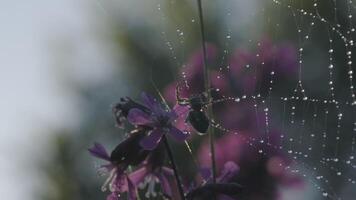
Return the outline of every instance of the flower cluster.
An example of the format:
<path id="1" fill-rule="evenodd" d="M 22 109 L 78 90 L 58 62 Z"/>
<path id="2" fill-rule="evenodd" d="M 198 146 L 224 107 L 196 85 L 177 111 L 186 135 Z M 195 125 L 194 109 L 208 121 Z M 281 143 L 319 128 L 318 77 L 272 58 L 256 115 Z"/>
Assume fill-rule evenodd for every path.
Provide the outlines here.
<path id="1" fill-rule="evenodd" d="M 167 105 L 163 105 L 150 95 L 143 93 L 142 98 L 143 103 L 138 103 L 129 98 L 123 98 L 114 108 L 114 114 L 120 127 L 123 127 L 126 120 L 134 127 L 127 138 L 117 145 L 110 155 L 104 147 L 99 143 L 95 143 L 93 147 L 89 148 L 90 154 L 107 162 L 99 168 L 100 173 L 107 173 L 108 177 L 102 187 L 102 192 L 109 189 L 110 193 L 106 200 L 118 200 L 125 193 L 128 200 L 137 200 L 138 189 L 147 188 L 145 195 L 148 198 L 157 196 L 155 184 L 160 183 L 163 197 L 174 199 L 179 197 L 174 197 L 172 185 L 174 185 L 171 180 L 174 176 L 174 172 L 171 168 L 164 166 L 165 156 L 165 148 L 162 142 L 162 137 L 170 136 L 178 141 L 185 141 L 189 135 L 174 126 L 175 121 L 181 116 L 186 116 L 189 110 L 184 106 L 176 105 L 171 111 Z M 240 187 L 237 183 L 230 183 L 230 179 L 237 174 L 239 168 L 233 161 L 227 161 L 223 170 L 216 183 L 212 183 L 209 173 L 205 173 L 203 184 L 185 191 L 184 198 L 192 200 L 199 199 L 207 199 L 212 194 L 225 199 L 236 194 Z M 128 170 L 130 166 L 135 167 L 135 170 Z"/>
<path id="2" fill-rule="evenodd" d="M 214 122 L 205 113 L 206 106 L 226 95 L 230 96 L 263 94 L 263 91 L 271 92 L 270 88 L 260 88 L 269 84 L 271 77 L 282 79 L 294 74 L 296 70 L 296 54 L 294 49 L 287 45 L 274 46 L 269 40 L 263 40 L 255 53 L 239 49 L 228 59 L 228 71 L 224 74 L 222 70 L 210 72 L 211 88 L 218 88 L 223 95 L 214 91 L 207 95 L 204 87 L 203 72 L 203 56 L 201 51 L 193 55 L 181 73 L 185 75 L 185 84 L 174 82 L 167 87 L 164 94 L 167 101 L 176 105 L 171 109 L 165 102 L 161 102 L 145 92 L 141 96 L 142 102 L 137 102 L 127 97 L 122 99 L 113 107 L 113 112 L 119 127 L 131 127 L 128 137 L 124 140 L 109 154 L 101 144 L 96 143 L 89 151 L 94 156 L 108 162 L 101 166 L 100 171 L 107 173 L 108 177 L 102 188 L 103 192 L 109 189 L 108 200 L 119 200 L 123 195 L 130 200 L 136 200 L 142 189 L 146 187 L 145 198 L 155 197 L 159 194 L 166 199 L 206 200 L 210 199 L 223 200 L 244 199 L 257 200 L 261 199 L 270 200 L 278 199 L 280 186 L 293 186 L 302 184 L 301 178 L 288 173 L 283 169 L 291 164 L 291 160 L 280 149 L 272 147 L 280 146 L 280 135 L 277 128 L 271 128 L 268 137 L 268 142 L 257 142 L 252 149 L 249 140 L 256 137 L 260 138 L 261 130 L 256 121 L 261 121 L 264 113 L 255 109 L 252 101 L 241 102 L 232 104 L 213 105 L 214 114 L 228 130 L 239 130 L 240 135 L 226 134 L 215 141 L 215 163 L 218 174 L 216 178 L 211 176 L 211 149 L 208 141 L 198 142 L 197 163 L 201 169 L 196 178 L 187 178 L 184 185 L 180 184 L 180 179 L 167 141 L 167 137 L 180 142 L 188 140 L 196 141 L 199 137 L 195 136 L 189 137 L 191 132 L 205 133 Z M 218 49 L 212 45 L 207 45 L 207 59 L 210 64 L 215 62 Z M 170 159 L 172 168 L 165 166 L 166 156 Z M 157 190 L 156 184 L 160 185 L 161 190 Z"/>
<path id="3" fill-rule="evenodd" d="M 94 156 L 108 162 L 100 167 L 99 171 L 108 173 L 109 175 L 102 188 L 105 192 L 108 187 L 111 193 L 108 197 L 108 200 L 115 200 L 119 199 L 122 193 L 127 193 L 128 199 L 133 200 L 137 199 L 137 189 L 148 186 L 146 196 L 148 197 L 157 195 L 155 191 L 155 184 L 160 182 L 164 194 L 168 196 L 172 195 L 169 181 L 173 175 L 172 169 L 164 166 L 165 153 L 161 138 L 167 135 L 171 136 L 178 141 L 184 141 L 189 135 L 176 128 L 173 124 L 181 112 L 182 107 L 176 106 L 172 111 L 167 106 L 162 104 L 154 98 L 148 94 L 142 92 L 142 104 L 134 101 L 129 98 L 122 98 L 120 102 L 113 109 L 117 122 L 120 127 L 124 127 L 125 119 L 135 127 L 129 134 L 128 138 L 121 142 L 109 155 L 106 150 L 102 145 L 97 143 L 91 148 L 89 148 L 89 152 Z M 136 167 L 136 170 L 128 172 L 128 166 Z"/>

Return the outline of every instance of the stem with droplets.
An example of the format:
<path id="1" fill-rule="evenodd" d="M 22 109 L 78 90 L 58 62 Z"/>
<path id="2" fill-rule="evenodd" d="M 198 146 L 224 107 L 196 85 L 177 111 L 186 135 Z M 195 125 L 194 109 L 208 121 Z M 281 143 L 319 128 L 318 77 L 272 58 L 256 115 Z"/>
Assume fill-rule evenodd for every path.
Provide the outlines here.
<path id="1" fill-rule="evenodd" d="M 178 172 L 173 155 L 169 144 L 167 139 L 165 135 L 163 135 L 162 138 L 163 141 L 169 158 L 170 162 L 174 172 L 174 177 L 175 175 L 176 182 L 180 196 L 181 196 L 181 200 L 185 200 L 185 197 L 181 182 L 179 176 Z"/>
<path id="2" fill-rule="evenodd" d="M 203 52 L 204 78 L 204 83 L 205 91 L 207 91 L 208 97 L 208 99 L 211 99 L 211 94 L 209 90 L 210 86 L 210 79 L 209 77 L 210 75 L 207 63 L 206 41 L 205 34 L 204 22 L 202 4 L 201 0 L 197 0 L 198 5 L 199 17 L 200 26 L 201 38 Z M 215 157 L 214 136 L 214 129 L 210 126 L 208 130 L 209 140 L 211 159 L 212 173 L 213 183 L 216 183 L 216 166 Z M 208 105 L 207 111 L 209 119 L 213 119 L 213 114 L 212 105 Z"/>

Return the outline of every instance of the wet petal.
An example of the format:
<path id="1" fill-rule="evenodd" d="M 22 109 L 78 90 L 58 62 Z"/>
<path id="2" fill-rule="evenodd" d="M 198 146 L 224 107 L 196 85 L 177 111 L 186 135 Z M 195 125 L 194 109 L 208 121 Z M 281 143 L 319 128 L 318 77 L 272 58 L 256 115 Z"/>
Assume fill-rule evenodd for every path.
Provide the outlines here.
<path id="1" fill-rule="evenodd" d="M 132 184 L 137 186 L 139 183 L 143 182 L 144 178 L 147 176 L 148 172 L 147 168 L 146 167 L 142 167 L 138 169 L 129 174 L 129 179 L 131 180 Z"/>
<path id="2" fill-rule="evenodd" d="M 128 200 L 136 200 L 137 198 L 136 193 L 137 195 L 136 191 L 136 187 L 135 186 L 129 178 L 127 178 L 128 190 Z"/>
<path id="3" fill-rule="evenodd" d="M 153 111 L 151 112 L 157 113 L 157 114 L 162 112 L 163 110 L 159 102 L 152 96 L 147 93 L 143 92 L 142 91 L 141 98 L 142 100 L 147 107 L 151 110 Z"/>
<path id="4" fill-rule="evenodd" d="M 163 131 L 160 129 L 155 129 L 150 132 L 150 135 L 149 135 L 145 137 L 140 141 L 140 145 L 145 149 L 148 150 L 152 150 L 156 148 L 160 141 L 163 134 Z"/>
<path id="5" fill-rule="evenodd" d="M 173 169 L 166 167 L 162 167 L 162 169 L 161 169 L 163 174 L 166 176 L 174 176 L 174 172 Z"/>
<path id="6" fill-rule="evenodd" d="M 150 115 L 139 109 L 135 108 L 134 108 L 129 111 L 128 117 L 127 117 L 129 122 L 134 125 L 148 125 L 153 122 L 152 121 Z"/>
<path id="7" fill-rule="evenodd" d="M 173 109 L 176 114 L 180 117 L 182 117 L 186 118 L 187 115 L 190 109 L 190 107 L 188 106 L 184 106 L 177 104 L 176 104 Z"/>
<path id="8" fill-rule="evenodd" d="M 116 173 L 115 173 L 111 184 L 109 184 L 110 188 L 109 187 L 110 191 L 115 192 L 120 192 L 120 193 L 128 191 L 128 185 L 126 175 L 124 172 L 124 170 L 118 169 L 117 169 Z"/>
<path id="9" fill-rule="evenodd" d="M 176 140 L 181 142 L 186 140 L 188 138 L 189 134 L 187 133 L 185 133 L 173 126 L 173 127 L 170 128 L 170 132 L 169 132 L 172 137 L 176 139 Z"/>
<path id="10" fill-rule="evenodd" d="M 157 178 L 159 179 L 161 186 L 162 189 L 164 194 L 169 195 L 167 196 L 172 196 L 172 191 L 171 186 L 169 182 L 169 179 L 162 173 L 157 173 Z"/>
<path id="11" fill-rule="evenodd" d="M 89 153 L 93 156 L 104 160 L 110 161 L 110 157 L 105 148 L 99 143 L 94 143 L 94 146 L 88 149 Z"/>

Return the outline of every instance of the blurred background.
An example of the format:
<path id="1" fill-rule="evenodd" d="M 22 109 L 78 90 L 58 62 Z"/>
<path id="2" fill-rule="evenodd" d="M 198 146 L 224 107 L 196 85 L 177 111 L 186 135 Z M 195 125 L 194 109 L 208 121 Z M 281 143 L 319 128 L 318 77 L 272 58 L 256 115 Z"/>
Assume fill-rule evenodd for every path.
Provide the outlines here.
<path id="1" fill-rule="evenodd" d="M 8 200 L 29 199 L 27 200 L 105 199 L 106 195 L 99 190 L 103 179 L 96 176 L 97 161 L 87 154 L 87 148 L 95 141 L 99 141 L 111 149 L 124 137 L 124 131 L 116 128 L 111 109 L 120 97 L 127 96 L 138 97 L 142 90 L 155 92 L 150 82 L 151 77 L 169 99 L 169 87 L 181 78 L 182 66 L 198 60 L 195 56 L 200 50 L 200 34 L 198 24 L 196 1 L 170 1 L 156 0 L 148 1 L 102 0 L 52 1 L 36 0 L 34 1 L 3 1 L 0 10 L 0 86 L 1 90 L 0 107 L 1 112 L 0 127 L 0 194 Z M 273 58 L 284 58 L 288 69 L 275 70 L 281 75 L 274 90 L 274 96 L 289 96 L 297 80 L 297 67 L 299 46 L 297 33 L 291 12 L 287 9 L 266 1 L 250 0 L 226 0 L 218 2 L 204 0 L 206 31 L 208 39 L 217 58 L 213 67 L 218 73 L 220 67 L 237 65 L 234 69 L 242 73 L 240 68 L 256 61 L 243 55 L 267 54 L 278 45 L 282 50 L 274 54 Z M 311 97 L 324 98 L 328 97 L 328 63 L 329 37 L 325 32 L 325 26 L 318 24 L 313 29 L 311 36 L 317 36 L 306 42 L 303 73 L 304 86 Z M 312 183 L 306 181 L 302 187 L 282 187 L 281 198 L 287 200 L 302 199 L 321 199 L 323 191 L 318 190 Z M 249 88 L 260 86 L 257 93 L 267 94 L 269 77 L 270 69 L 257 77 L 252 73 L 254 82 L 249 79 L 237 83 L 239 88 L 228 94 L 239 95 L 247 93 L 255 94 L 257 90 Z M 338 67 L 335 71 L 336 95 L 342 100 L 346 99 L 347 89 L 346 68 Z M 351 199 L 352 187 L 344 180 L 329 178 L 332 182 L 331 188 L 345 199 Z M 345 63 L 345 51 L 340 40 L 336 39 L 335 64 L 340 66 Z M 334 18 L 330 11 L 334 10 L 335 6 L 329 3 L 320 5 L 320 11 L 331 22 Z M 340 4 L 338 14 L 339 22 L 343 28 L 348 14 L 346 4 Z M 341 149 L 341 155 L 349 155 L 351 131 L 346 129 L 344 136 L 345 140 L 345 149 Z M 313 6 L 311 2 L 296 1 L 295 6 L 313 11 Z M 298 18 L 300 25 L 308 30 L 310 20 Z M 234 78 L 239 80 L 249 76 L 249 72 L 243 71 L 243 75 Z M 305 160 L 312 166 L 320 165 L 317 161 Z M 355 176 L 347 167 L 341 171 Z M 277 102 L 275 110 L 279 111 L 283 105 Z M 328 168 L 324 171 L 317 171 L 326 176 L 329 174 Z M 289 135 L 295 132 L 296 127 L 290 127 Z M 187 155 L 178 152 L 178 159 Z M 250 132 L 249 127 L 237 127 Z M 195 150 L 200 148 L 201 143 L 196 143 Z M 345 124 L 354 118 L 344 119 Z M 226 118 L 226 125 L 233 123 Z M 185 169 L 187 174 L 191 173 L 191 169 Z M 258 180 L 252 184 L 258 187 Z M 258 199 L 276 199 L 276 197 L 264 198 Z M 311 119 L 311 115 L 301 119 Z M 306 148 L 304 145 L 295 148 Z"/>

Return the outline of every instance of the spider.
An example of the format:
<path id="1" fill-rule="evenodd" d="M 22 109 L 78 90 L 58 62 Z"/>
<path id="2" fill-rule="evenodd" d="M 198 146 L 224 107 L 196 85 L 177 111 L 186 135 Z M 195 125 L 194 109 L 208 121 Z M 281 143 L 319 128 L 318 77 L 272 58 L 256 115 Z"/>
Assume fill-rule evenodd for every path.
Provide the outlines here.
<path id="1" fill-rule="evenodd" d="M 190 108 L 186 121 L 190 123 L 194 129 L 200 133 L 206 133 L 209 127 L 210 123 L 210 121 L 206 115 L 205 110 L 207 104 L 209 104 L 207 91 L 206 92 L 199 94 L 192 95 L 188 98 L 181 98 L 180 95 L 180 90 L 178 85 L 177 84 L 176 91 L 176 99 L 178 104 L 182 106 L 189 106 Z"/>

